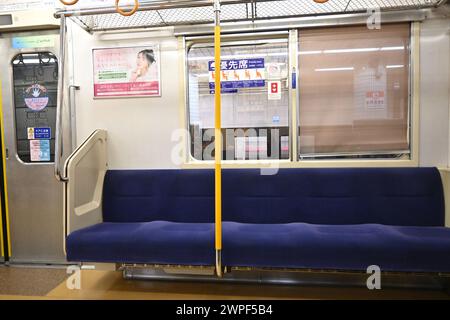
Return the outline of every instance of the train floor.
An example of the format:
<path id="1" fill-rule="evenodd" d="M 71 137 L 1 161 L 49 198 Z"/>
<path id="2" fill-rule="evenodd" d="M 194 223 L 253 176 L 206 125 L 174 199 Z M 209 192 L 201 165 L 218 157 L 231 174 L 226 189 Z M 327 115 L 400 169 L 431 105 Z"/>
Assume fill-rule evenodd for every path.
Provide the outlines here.
<path id="1" fill-rule="evenodd" d="M 68 275 L 65 268 L 61 267 L 0 266 L 0 299 L 142 299 L 159 300 L 163 299 L 180 300 L 186 300 L 197 299 L 201 300 L 216 299 L 222 300 L 259 299 L 450 299 L 450 294 L 440 290 L 398 289 L 386 289 L 371 291 L 365 288 L 347 287 L 330 287 L 280 285 L 260 285 L 217 283 L 183 282 L 161 281 L 125 280 L 120 272 L 92 270 L 82 270 L 79 289 L 69 289 L 67 285 Z M 260 287 L 265 286 L 263 291 Z"/>

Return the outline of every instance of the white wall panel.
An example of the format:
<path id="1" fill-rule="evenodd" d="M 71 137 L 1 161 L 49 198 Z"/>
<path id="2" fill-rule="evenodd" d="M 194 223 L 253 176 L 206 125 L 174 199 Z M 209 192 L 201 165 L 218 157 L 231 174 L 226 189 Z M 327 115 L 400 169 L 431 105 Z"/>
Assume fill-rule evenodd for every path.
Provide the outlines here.
<path id="1" fill-rule="evenodd" d="M 449 38 L 450 20 L 427 20 L 421 24 L 420 49 L 420 71 L 421 75 L 420 84 L 420 124 L 420 166 L 436 166 L 447 167 L 449 160 L 449 122 L 450 54 L 450 43 Z"/>
<path id="2" fill-rule="evenodd" d="M 122 40 L 102 40 L 101 34 L 91 35 L 70 22 L 73 40 L 74 78 L 74 83 L 81 86 L 81 90 L 76 92 L 76 110 L 77 144 L 81 143 L 95 129 L 106 129 L 108 133 L 108 151 L 109 165 L 111 169 L 137 168 L 171 168 L 175 167 L 171 160 L 171 152 L 174 144 L 171 140 L 172 132 L 180 127 L 180 108 L 179 83 L 180 79 L 177 47 L 178 43 L 176 37 L 152 38 L 142 32 L 135 37 L 126 32 L 119 36 L 115 35 L 114 38 L 122 37 Z M 148 45 L 156 42 L 160 44 L 162 93 L 162 97 L 133 98 L 93 99 L 93 79 L 92 48 Z"/>

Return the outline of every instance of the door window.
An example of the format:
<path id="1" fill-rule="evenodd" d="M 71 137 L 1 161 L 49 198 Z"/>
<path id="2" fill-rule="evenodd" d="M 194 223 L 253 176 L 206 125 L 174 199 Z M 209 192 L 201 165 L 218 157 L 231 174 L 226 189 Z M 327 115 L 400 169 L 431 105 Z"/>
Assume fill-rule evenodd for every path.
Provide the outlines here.
<path id="1" fill-rule="evenodd" d="M 55 144 L 54 139 L 56 120 L 57 86 L 58 84 L 58 62 L 56 56 L 49 52 L 40 52 L 36 53 L 22 53 L 14 57 L 12 63 L 13 73 L 14 107 L 16 136 L 17 156 L 24 162 L 54 162 L 54 148 Z"/>

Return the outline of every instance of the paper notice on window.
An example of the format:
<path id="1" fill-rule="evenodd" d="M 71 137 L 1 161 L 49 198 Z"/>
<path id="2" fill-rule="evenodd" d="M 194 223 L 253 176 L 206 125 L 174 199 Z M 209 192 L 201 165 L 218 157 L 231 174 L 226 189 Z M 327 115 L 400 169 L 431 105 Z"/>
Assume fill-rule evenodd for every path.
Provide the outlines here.
<path id="1" fill-rule="evenodd" d="M 385 106 L 385 91 L 381 90 L 371 90 L 366 92 L 366 107 L 369 109 L 373 109 L 384 108 Z"/>
<path id="2" fill-rule="evenodd" d="M 382 64 L 371 68 L 367 67 L 355 72 L 354 87 L 354 106 L 355 110 L 353 118 L 354 121 L 359 120 L 367 120 L 384 119 L 388 117 L 387 98 L 388 98 L 387 91 L 387 77 L 386 68 Z"/>
<path id="3" fill-rule="evenodd" d="M 268 100 L 281 100 L 281 81 L 269 81 L 268 84 Z"/>
<path id="4" fill-rule="evenodd" d="M 269 80 L 274 79 L 272 80 L 277 80 L 282 78 L 281 65 L 280 63 L 267 63 L 266 66 L 267 73 L 267 77 Z"/>

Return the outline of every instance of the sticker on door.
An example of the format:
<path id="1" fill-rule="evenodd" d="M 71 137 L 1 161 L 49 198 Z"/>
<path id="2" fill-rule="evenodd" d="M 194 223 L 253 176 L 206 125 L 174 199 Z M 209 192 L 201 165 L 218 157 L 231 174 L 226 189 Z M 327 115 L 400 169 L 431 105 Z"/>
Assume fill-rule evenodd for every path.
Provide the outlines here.
<path id="1" fill-rule="evenodd" d="M 31 161 L 36 162 L 50 161 L 50 140 L 30 140 L 30 157 Z"/>
<path id="2" fill-rule="evenodd" d="M 47 127 L 28 127 L 27 130 L 28 140 L 43 139 L 51 139 L 51 128 Z"/>
<path id="3" fill-rule="evenodd" d="M 40 111 L 47 107 L 49 100 L 47 90 L 44 86 L 37 84 L 33 84 L 25 90 L 24 95 L 24 101 L 27 107 L 34 111 Z"/>

